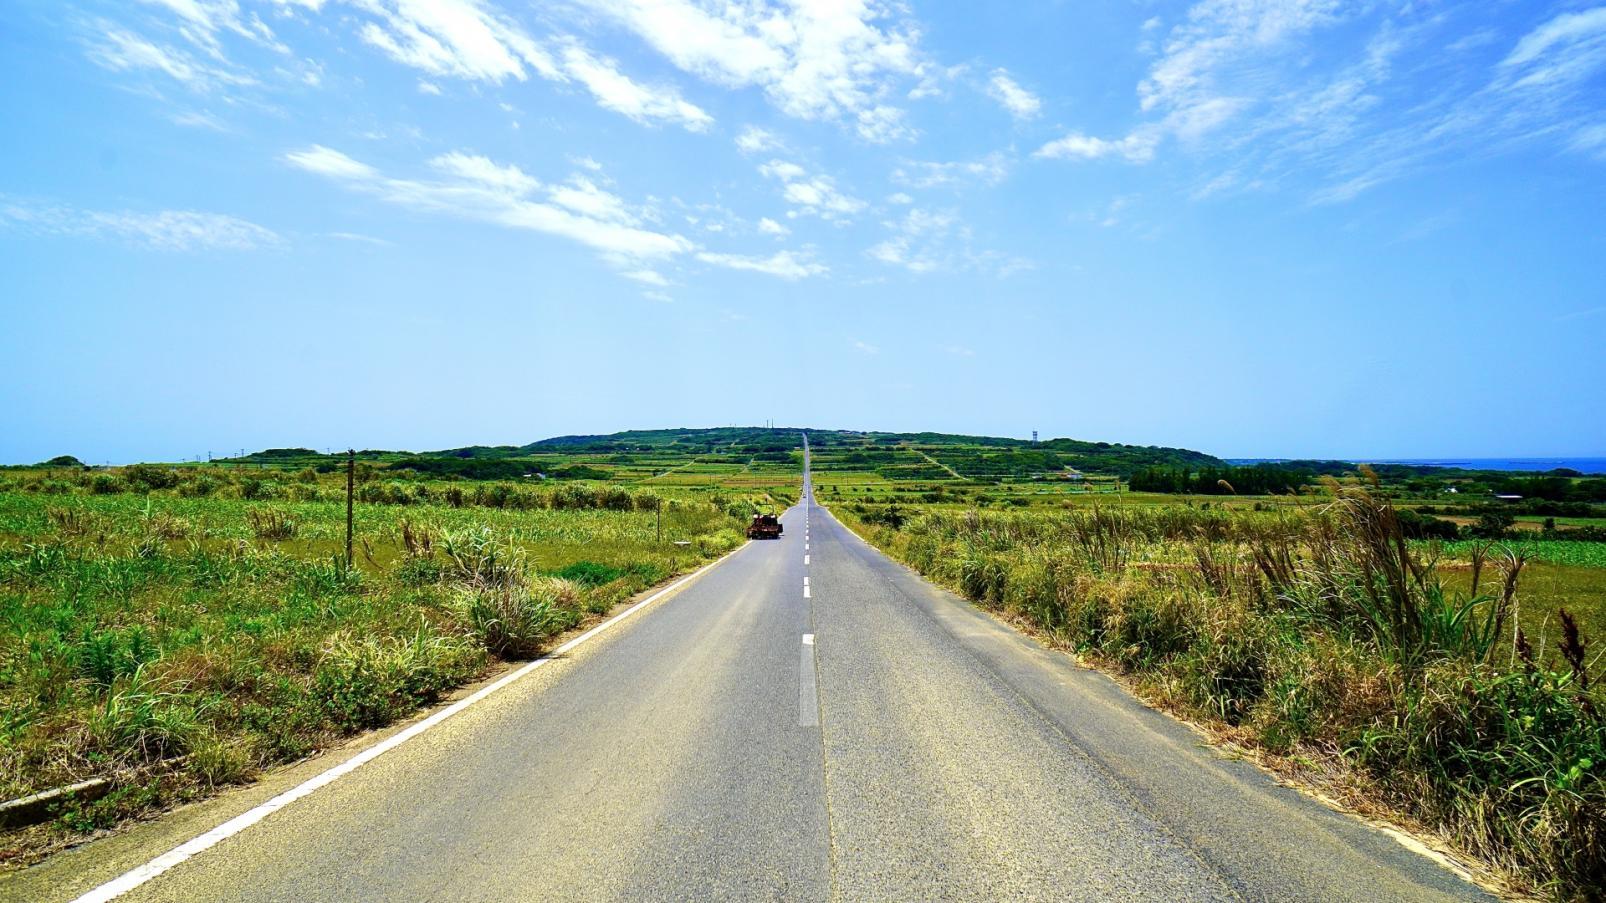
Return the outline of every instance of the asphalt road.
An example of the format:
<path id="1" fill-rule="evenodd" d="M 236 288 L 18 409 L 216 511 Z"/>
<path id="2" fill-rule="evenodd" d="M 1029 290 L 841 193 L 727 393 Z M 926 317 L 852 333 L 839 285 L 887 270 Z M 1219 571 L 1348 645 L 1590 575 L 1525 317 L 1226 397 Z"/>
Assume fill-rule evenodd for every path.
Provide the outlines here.
<path id="1" fill-rule="evenodd" d="M 808 493 L 786 516 L 783 539 L 750 544 L 685 588 L 462 713 L 132 890 L 120 899 L 186 901 L 676 899 L 1422 900 L 1482 898 L 1478 889 L 1379 831 L 1277 785 L 1250 765 L 1218 757 L 1181 725 L 1134 702 L 1110 681 L 1040 647 L 877 553 L 814 505 Z M 58 877 L 95 861 L 96 843 L 52 865 Z M 55 894 L 67 900 L 88 887 L 62 879 Z"/>

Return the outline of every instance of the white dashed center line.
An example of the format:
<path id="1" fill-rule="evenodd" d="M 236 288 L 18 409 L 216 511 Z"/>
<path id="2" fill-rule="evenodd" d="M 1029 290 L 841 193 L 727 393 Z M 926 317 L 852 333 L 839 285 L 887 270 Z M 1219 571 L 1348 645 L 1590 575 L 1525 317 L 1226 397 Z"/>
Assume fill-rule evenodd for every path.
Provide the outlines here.
<path id="1" fill-rule="evenodd" d="M 819 717 L 817 693 L 817 680 L 815 662 L 815 638 L 813 634 L 803 634 L 802 639 L 800 670 L 798 725 L 805 727 L 818 727 Z"/>

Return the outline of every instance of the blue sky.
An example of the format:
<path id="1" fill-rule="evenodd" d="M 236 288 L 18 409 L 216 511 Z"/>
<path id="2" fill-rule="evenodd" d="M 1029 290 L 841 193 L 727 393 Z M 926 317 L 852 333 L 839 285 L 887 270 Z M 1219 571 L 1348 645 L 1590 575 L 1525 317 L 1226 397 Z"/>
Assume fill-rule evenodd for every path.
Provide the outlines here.
<path id="1" fill-rule="evenodd" d="M 173 459 L 267 446 L 435 448 L 631 428 L 759 423 L 1055 436 L 1188 446 L 1227 456 L 1606 455 L 1606 5 L 1595 2 L 1228 0 L 970 4 L 676 0 L 150 0 L 106 3 L 23 0 L 0 7 L 0 275 L 4 284 L 1 461 Z"/>

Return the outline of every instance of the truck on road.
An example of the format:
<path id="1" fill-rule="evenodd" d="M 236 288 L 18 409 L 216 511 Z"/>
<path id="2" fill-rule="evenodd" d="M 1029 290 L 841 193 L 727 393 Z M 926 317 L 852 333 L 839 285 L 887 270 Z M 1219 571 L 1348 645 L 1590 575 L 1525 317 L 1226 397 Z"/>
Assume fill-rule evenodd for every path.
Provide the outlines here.
<path id="1" fill-rule="evenodd" d="M 772 514 L 755 514 L 752 521 L 747 529 L 747 536 L 751 539 L 779 539 L 783 531 L 783 527 L 776 515 Z"/>

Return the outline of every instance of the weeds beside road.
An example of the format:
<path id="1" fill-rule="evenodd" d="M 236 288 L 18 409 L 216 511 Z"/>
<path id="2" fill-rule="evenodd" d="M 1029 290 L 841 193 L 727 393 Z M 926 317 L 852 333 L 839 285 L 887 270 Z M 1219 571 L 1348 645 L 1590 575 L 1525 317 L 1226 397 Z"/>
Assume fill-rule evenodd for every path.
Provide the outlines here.
<path id="1" fill-rule="evenodd" d="M 1332 485 L 1330 501 L 1316 512 L 1266 513 L 1176 507 L 1089 509 L 1052 514 L 1009 514 L 843 505 L 838 512 L 883 550 L 980 603 L 1023 620 L 1050 639 L 1128 676 L 1143 694 L 1287 763 L 1307 763 L 1307 771 L 1338 771 L 1349 794 L 1410 815 L 1492 865 L 1560 898 L 1597 899 L 1606 883 L 1606 702 L 1599 659 L 1569 613 L 1559 614 L 1552 635 L 1528 634 L 1534 612 L 1521 612 L 1523 558 L 1491 545 L 1476 547 L 1464 593 L 1442 581 L 1430 549 L 1407 543 L 1392 507 L 1365 487 Z"/>
<path id="2" fill-rule="evenodd" d="M 742 543 L 743 505 L 724 497 L 663 496 L 607 486 L 567 486 L 545 492 L 514 487 L 517 507 L 452 506 L 445 492 L 496 493 L 479 484 L 437 486 L 440 501 L 357 505 L 358 561 L 348 570 L 341 558 L 345 508 L 315 483 L 277 482 L 274 502 L 243 499 L 239 481 L 187 496 L 180 485 L 136 494 L 100 492 L 91 485 L 60 491 L 13 485 L 0 494 L 0 798 L 7 799 L 93 777 L 110 778 L 113 790 L 99 801 L 69 804 L 51 823 L 0 837 L 0 858 L 17 864 L 99 828 L 247 779 L 266 768 L 300 758 L 355 732 L 384 725 L 483 673 L 495 661 L 534 657 L 558 635 L 645 589 Z M 310 485 L 312 501 L 293 501 L 289 488 Z"/>

